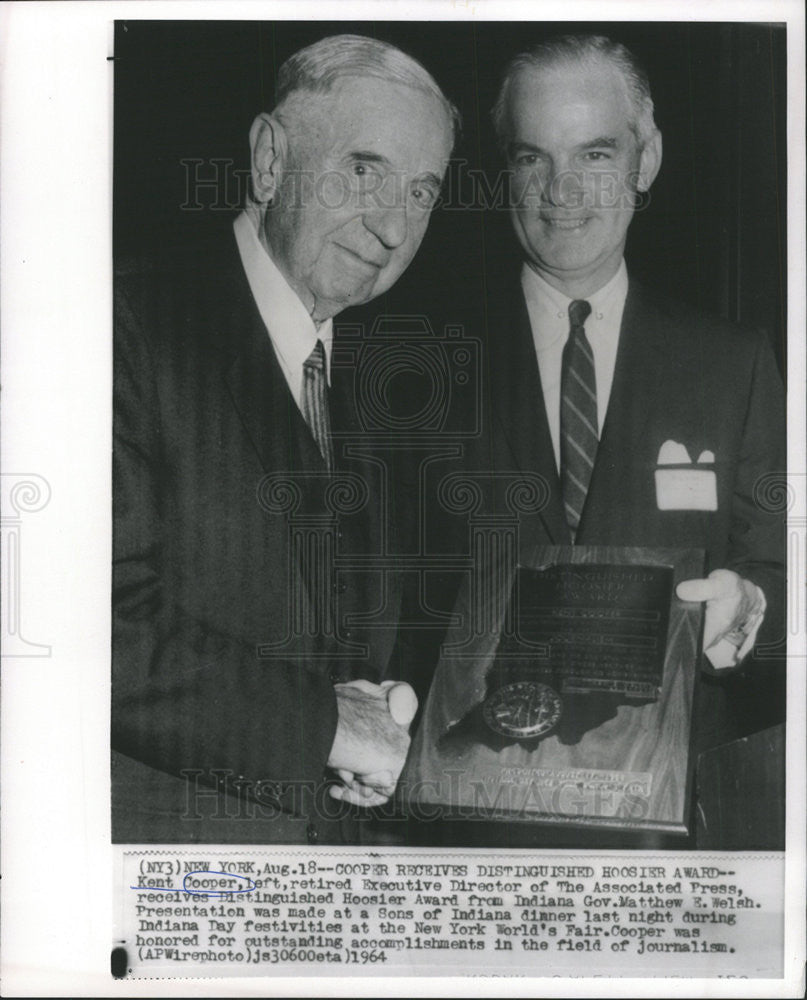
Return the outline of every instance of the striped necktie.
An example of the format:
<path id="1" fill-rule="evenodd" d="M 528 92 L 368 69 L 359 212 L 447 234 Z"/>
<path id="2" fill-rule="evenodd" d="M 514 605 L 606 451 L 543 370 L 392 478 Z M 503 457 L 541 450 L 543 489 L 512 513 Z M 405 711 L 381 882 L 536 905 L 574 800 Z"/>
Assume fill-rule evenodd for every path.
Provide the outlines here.
<path id="1" fill-rule="evenodd" d="M 595 373 L 593 353 L 584 330 L 584 324 L 591 312 L 591 305 L 585 300 L 575 300 L 569 304 L 570 334 L 564 349 L 562 361 L 560 422 L 561 484 L 566 519 L 574 540 L 580 521 L 594 465 L 598 444 L 598 420 Z"/>
<path id="2" fill-rule="evenodd" d="M 322 340 L 317 340 L 315 347 L 303 364 L 302 414 L 311 431 L 315 441 L 329 471 L 333 470 L 333 459 L 330 424 L 327 395 L 327 385 L 325 352 Z"/>

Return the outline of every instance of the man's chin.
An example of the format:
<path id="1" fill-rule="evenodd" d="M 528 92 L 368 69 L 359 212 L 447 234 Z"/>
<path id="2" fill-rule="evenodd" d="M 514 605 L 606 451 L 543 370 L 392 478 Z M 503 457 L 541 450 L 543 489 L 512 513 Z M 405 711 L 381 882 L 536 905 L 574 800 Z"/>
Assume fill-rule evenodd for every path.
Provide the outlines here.
<path id="1" fill-rule="evenodd" d="M 522 242 L 522 247 L 529 260 L 536 262 L 539 269 L 564 274 L 568 272 L 586 271 L 597 266 L 597 262 L 606 256 L 601 247 L 591 239 L 585 240 L 574 234 L 570 236 L 563 233 L 558 239 L 534 238 L 530 240 L 528 235 Z"/>
<path id="2" fill-rule="evenodd" d="M 331 288 L 317 296 L 313 319 L 318 320 L 335 316 L 339 313 L 349 308 L 363 305 L 379 295 L 382 290 L 376 290 L 377 281 L 373 281 L 357 285 L 342 286 Z"/>

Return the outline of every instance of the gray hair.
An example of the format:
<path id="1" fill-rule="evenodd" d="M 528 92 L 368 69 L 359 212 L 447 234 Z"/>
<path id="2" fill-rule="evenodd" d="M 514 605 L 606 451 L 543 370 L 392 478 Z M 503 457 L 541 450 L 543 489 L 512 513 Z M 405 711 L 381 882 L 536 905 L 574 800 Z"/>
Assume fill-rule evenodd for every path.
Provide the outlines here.
<path id="1" fill-rule="evenodd" d="M 507 65 L 497 99 L 492 111 L 493 122 L 500 145 L 505 148 L 507 139 L 507 106 L 512 81 L 525 69 L 543 69 L 561 65 L 593 65 L 605 62 L 619 72 L 624 82 L 633 111 L 629 125 L 641 149 L 657 130 L 654 119 L 654 107 L 647 74 L 631 51 L 623 45 L 604 36 L 588 35 L 564 35 L 539 43 L 531 49 L 515 56 Z"/>
<path id="2" fill-rule="evenodd" d="M 280 68 L 276 86 L 277 113 L 281 114 L 296 94 L 328 94 L 340 79 L 351 77 L 371 77 L 404 85 L 436 98 L 443 108 L 450 122 L 453 142 L 457 139 L 461 121 L 459 111 L 446 97 L 434 79 L 420 63 L 393 45 L 364 36 L 344 34 L 324 38 L 300 50 L 287 59 Z"/>

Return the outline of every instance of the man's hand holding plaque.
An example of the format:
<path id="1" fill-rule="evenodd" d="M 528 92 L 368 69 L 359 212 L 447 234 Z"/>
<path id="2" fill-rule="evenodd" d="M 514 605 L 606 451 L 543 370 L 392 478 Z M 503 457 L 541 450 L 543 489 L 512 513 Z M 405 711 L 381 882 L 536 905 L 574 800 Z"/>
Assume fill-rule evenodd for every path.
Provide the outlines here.
<path id="1" fill-rule="evenodd" d="M 683 581 L 678 586 L 676 592 L 680 600 L 705 602 L 704 653 L 716 670 L 737 666 L 752 649 L 766 610 L 766 599 L 761 588 L 730 570 L 718 569 L 709 574 L 708 578 Z"/>

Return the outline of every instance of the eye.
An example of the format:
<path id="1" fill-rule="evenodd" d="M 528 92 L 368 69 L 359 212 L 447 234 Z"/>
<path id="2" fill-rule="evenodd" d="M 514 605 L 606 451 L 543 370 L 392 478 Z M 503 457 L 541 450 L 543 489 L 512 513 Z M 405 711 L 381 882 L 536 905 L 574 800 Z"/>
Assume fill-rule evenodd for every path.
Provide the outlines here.
<path id="1" fill-rule="evenodd" d="M 411 195 L 413 199 L 420 208 L 427 210 L 432 209 L 438 200 L 439 193 L 436 189 L 429 185 L 418 184 L 413 186 L 411 190 Z"/>
<path id="2" fill-rule="evenodd" d="M 538 154 L 534 153 L 524 153 L 516 155 L 515 159 L 515 164 L 520 167 L 533 166 L 538 162 Z"/>
<path id="3" fill-rule="evenodd" d="M 597 150 L 592 150 L 584 154 L 584 159 L 590 162 L 597 162 L 610 160 L 611 157 L 609 152 Z"/>
<path id="4" fill-rule="evenodd" d="M 355 159 L 350 163 L 349 168 L 350 175 L 355 178 L 358 178 L 366 182 L 370 178 L 376 178 L 380 179 L 382 175 L 379 165 L 371 163 L 362 159 Z"/>

